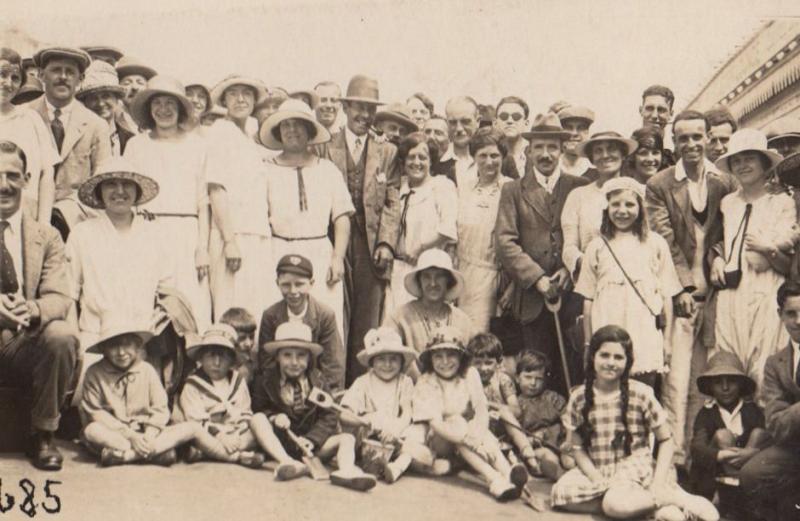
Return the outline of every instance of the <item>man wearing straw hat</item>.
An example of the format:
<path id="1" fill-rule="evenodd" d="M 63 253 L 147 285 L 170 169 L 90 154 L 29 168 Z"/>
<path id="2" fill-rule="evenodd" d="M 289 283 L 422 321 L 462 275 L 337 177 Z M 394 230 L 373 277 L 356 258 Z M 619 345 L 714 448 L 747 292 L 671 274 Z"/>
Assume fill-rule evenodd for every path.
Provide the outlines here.
<path id="1" fill-rule="evenodd" d="M 91 59 L 84 50 L 62 47 L 41 49 L 34 57 L 35 64 L 41 68 L 41 76 L 46 94 L 27 105 L 40 114 L 45 124 L 50 128 L 61 159 L 55 174 L 55 192 L 53 196 L 57 217 L 56 226 L 65 238 L 70 228 L 85 218 L 95 215 L 77 202 L 76 192 L 81 183 L 93 174 L 99 164 L 111 155 L 111 149 L 108 126 L 102 119 L 75 100 L 75 94 Z M 45 200 L 40 200 L 39 205 L 50 204 Z"/>
<path id="2" fill-rule="evenodd" d="M 346 259 L 349 265 L 347 291 L 349 303 L 349 333 L 345 332 L 348 348 L 347 377 L 349 382 L 364 371 L 356 361 L 356 354 L 363 349 L 364 334 L 381 323 L 385 283 L 390 278 L 391 265 L 399 231 L 399 171 L 395 167 L 396 147 L 389 143 L 377 143 L 369 134 L 380 101 L 377 81 L 364 75 L 356 75 L 350 80 L 345 97 L 341 98 L 348 124 L 326 144 L 320 155 L 332 161 L 343 174 L 356 211 L 351 218 L 351 234 Z"/>
<path id="3" fill-rule="evenodd" d="M 30 419 L 33 435 L 28 454 L 36 467 L 45 470 L 60 470 L 63 459 L 54 442 L 53 436 L 59 425 L 61 408 L 65 402 L 74 379 L 78 348 L 77 335 L 65 320 L 70 305 L 69 286 L 63 244 L 57 232 L 47 224 L 37 222 L 23 206 L 22 194 L 27 182 L 26 157 L 20 146 L 8 141 L 0 141 L 0 382 L 18 385 L 29 390 L 32 400 Z"/>
<path id="4" fill-rule="evenodd" d="M 552 301 L 559 299 L 566 305 L 559 319 L 567 327 L 566 315 L 578 315 L 570 310 L 580 308 L 580 304 L 567 289 L 571 278 L 562 261 L 563 236 L 560 221 L 561 212 L 567 196 L 574 188 L 587 184 L 588 180 L 562 173 L 559 168 L 559 161 L 564 141 L 570 138 L 570 133 L 563 130 L 557 116 L 551 112 L 536 118 L 530 131 L 521 135 L 528 140 L 527 172 L 523 178 L 503 185 L 496 227 L 497 253 L 503 268 L 515 284 L 511 307 L 512 316 L 521 324 L 524 345 L 544 353 L 551 360 L 563 360 L 559 352 L 553 312 L 545 308 L 545 300 Z M 557 391 L 565 395 L 569 392 L 564 374 L 569 368 L 562 367 L 560 371 L 554 371 L 553 381 Z"/>
<path id="5" fill-rule="evenodd" d="M 119 106 L 125 91 L 119 84 L 116 70 L 106 62 L 97 60 L 91 63 L 87 69 L 86 74 L 80 88 L 75 97 L 88 108 L 107 122 L 110 130 L 110 142 L 112 155 L 118 157 L 124 153 L 126 142 L 136 134 L 126 128 Z"/>

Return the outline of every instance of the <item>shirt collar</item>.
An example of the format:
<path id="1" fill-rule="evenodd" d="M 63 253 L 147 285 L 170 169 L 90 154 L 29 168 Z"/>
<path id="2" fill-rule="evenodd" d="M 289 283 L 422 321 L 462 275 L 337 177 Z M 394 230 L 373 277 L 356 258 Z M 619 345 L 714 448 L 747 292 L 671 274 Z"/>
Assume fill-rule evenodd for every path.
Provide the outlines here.
<path id="1" fill-rule="evenodd" d="M 676 163 L 675 168 L 675 180 L 678 181 L 688 178 L 686 171 L 684 167 L 684 163 L 683 158 Z M 717 173 L 715 165 L 706 158 L 704 158 L 703 163 L 704 167 L 703 174 L 704 176 L 710 173 Z"/>
<path id="2" fill-rule="evenodd" d="M 561 174 L 561 170 L 557 167 L 553 173 L 549 177 L 542 174 L 534 165 L 533 169 L 535 177 L 537 181 L 543 188 L 550 187 L 554 188 Z"/>
<path id="3" fill-rule="evenodd" d="M 361 139 L 362 143 L 362 154 L 363 152 L 363 148 L 365 145 L 369 135 L 369 133 L 365 133 L 365 134 L 361 136 L 356 136 L 346 125 L 344 128 L 347 147 L 350 152 L 353 152 L 355 148 L 356 139 Z M 353 158 L 357 160 L 360 158 Z"/>
<path id="4" fill-rule="evenodd" d="M 60 107 L 61 115 L 63 117 L 69 117 L 74 106 L 74 98 L 68 104 L 63 107 Z M 51 120 L 54 119 L 54 114 L 56 107 L 51 104 L 45 97 L 45 101 L 48 115 Z"/>
<path id="5" fill-rule="evenodd" d="M 793 374 L 796 369 L 800 358 L 800 345 L 794 341 L 790 339 L 790 344 L 791 342 L 793 356 L 792 359 L 792 364 L 793 366 L 792 368 Z M 795 376 L 796 379 L 796 375 Z"/>
<path id="6" fill-rule="evenodd" d="M 22 212 L 21 206 L 16 212 L 5 220 L 9 223 L 9 230 L 11 234 L 16 235 L 20 233 L 21 228 Z"/>
<path id="7" fill-rule="evenodd" d="M 734 418 L 740 413 L 744 403 L 744 400 L 740 398 L 737 404 L 732 411 L 728 412 L 728 410 L 722 406 L 714 399 L 710 400 L 712 405 L 716 405 L 719 409 L 721 414 L 728 414 L 730 418 Z"/>
<path id="8" fill-rule="evenodd" d="M 287 315 L 288 313 L 289 318 L 302 319 L 306 314 L 308 310 L 308 300 L 306 300 L 304 307 L 301 312 L 297 314 L 293 313 L 289 307 L 287 305 Z"/>
<path id="9" fill-rule="evenodd" d="M 451 144 L 450 142 L 447 149 L 444 154 L 440 157 L 439 161 L 442 162 L 447 161 L 451 159 L 455 159 L 452 142 Z"/>

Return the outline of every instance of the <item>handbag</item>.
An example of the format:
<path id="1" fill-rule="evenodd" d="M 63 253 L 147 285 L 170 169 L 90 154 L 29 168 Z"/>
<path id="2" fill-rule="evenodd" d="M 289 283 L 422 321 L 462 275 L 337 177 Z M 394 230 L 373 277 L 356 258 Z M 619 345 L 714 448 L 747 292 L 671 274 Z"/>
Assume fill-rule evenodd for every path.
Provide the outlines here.
<path id="1" fill-rule="evenodd" d="M 733 248 L 737 238 L 741 235 L 741 239 L 739 247 L 737 262 L 737 269 L 730 271 L 726 270 L 724 273 L 724 289 L 737 289 L 740 283 L 742 276 L 741 262 L 743 250 L 744 236 L 746 232 L 752 208 L 752 203 L 746 203 L 745 212 L 736 234 L 732 240 L 728 259 L 726 259 L 726 266 L 730 261 L 733 254 Z"/>
<path id="2" fill-rule="evenodd" d="M 659 314 L 654 313 L 631 279 L 625 270 L 608 242 L 604 236 L 600 235 L 601 238 L 611 254 L 615 262 L 622 272 L 626 280 L 635 293 L 654 318 L 656 330 L 663 331 L 666 327 L 666 316 L 663 310 Z"/>

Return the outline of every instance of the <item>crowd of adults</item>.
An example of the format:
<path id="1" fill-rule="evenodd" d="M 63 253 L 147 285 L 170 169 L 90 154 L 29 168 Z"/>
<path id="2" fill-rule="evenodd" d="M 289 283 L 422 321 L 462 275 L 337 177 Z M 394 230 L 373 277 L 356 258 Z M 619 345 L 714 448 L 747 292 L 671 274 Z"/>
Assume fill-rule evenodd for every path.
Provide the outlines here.
<path id="1" fill-rule="evenodd" d="M 11 48 L 0 50 L 0 379 L 32 388 L 32 460 L 41 468 L 60 469 L 62 458 L 52 438 L 64 408 L 80 390 L 81 373 L 94 360 L 85 351 L 118 316 L 153 325 L 162 349 L 153 362 L 166 382 L 180 385 L 179 350 L 230 308 L 241 307 L 257 318 L 286 292 L 275 283 L 275 264 L 286 254 L 302 255 L 313 263 L 312 296 L 334 311 L 342 346 L 335 354 L 340 376 L 334 386 L 343 389 L 365 371 L 356 358 L 370 329 L 390 323 L 408 346 L 422 352 L 438 326 L 455 325 L 467 341 L 478 332 L 492 332 L 502 340 L 506 367 L 513 372 L 517 352 L 536 349 L 552 361 L 552 387 L 564 396 L 584 378 L 583 354 L 593 332 L 607 324 L 623 325 L 633 339 L 635 359 L 631 376 L 653 387 L 667 411 L 679 467 L 688 468 L 693 424 L 705 401 L 695 382 L 713 353 L 731 352 L 756 385 L 755 401 L 766 410 L 766 424 L 780 450 L 753 460 L 743 478 L 757 492 L 800 470 L 800 404 L 798 335 L 775 310 L 778 287 L 800 277 L 798 202 L 790 185 L 800 183 L 800 119 L 781 120 L 765 131 L 740 127 L 724 105 L 675 113 L 671 89 L 656 84 L 643 91 L 640 109 L 642 126 L 630 133 L 594 128 L 594 110 L 560 101 L 534 116 L 525 100 L 509 95 L 487 106 L 466 95 L 453 96 L 441 110 L 419 91 L 398 103 L 383 103 L 377 80 L 356 74 L 343 95 L 338 84 L 323 80 L 312 89 L 292 92 L 246 76 L 230 75 L 212 87 L 178 80 L 108 46 L 43 49 L 25 60 Z M 437 292 L 404 283 L 407 274 L 430 267 L 457 269 L 461 277 Z M 640 238 L 632 241 L 613 235 L 628 218 Z M 609 185 L 638 194 L 631 200 L 609 198 Z M 769 371 L 770 359 L 786 365 L 779 379 Z M 421 279 L 418 285 L 440 286 L 442 281 Z"/>

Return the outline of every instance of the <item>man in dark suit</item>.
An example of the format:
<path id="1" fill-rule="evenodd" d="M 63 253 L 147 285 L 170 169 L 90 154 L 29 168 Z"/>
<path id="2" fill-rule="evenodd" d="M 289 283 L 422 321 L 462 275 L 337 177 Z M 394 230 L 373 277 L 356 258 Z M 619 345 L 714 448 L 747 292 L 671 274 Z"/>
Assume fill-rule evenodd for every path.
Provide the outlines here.
<path id="1" fill-rule="evenodd" d="M 29 451 L 33 464 L 42 470 L 60 470 L 63 459 L 53 441 L 53 434 L 58 428 L 60 413 L 73 380 L 78 353 L 77 333 L 64 320 L 71 302 L 63 241 L 52 227 L 38 223 L 22 205 L 22 192 L 27 182 L 25 154 L 16 144 L 0 140 L 0 381 L 29 389 L 32 397 L 31 424 L 34 432 Z"/>
<path id="2" fill-rule="evenodd" d="M 796 520 L 800 509 L 800 284 L 788 280 L 778 289 L 777 298 L 779 315 L 790 337 L 790 342 L 785 348 L 768 358 L 765 367 L 761 394 L 765 404 L 766 426 L 774 444 L 755 455 L 741 468 L 740 479 L 741 488 L 755 509 L 754 519 L 787 521 Z"/>
<path id="3" fill-rule="evenodd" d="M 40 196 L 40 206 L 55 201 L 55 206 L 62 219 L 54 222 L 63 234 L 68 233 L 68 229 L 86 218 L 96 216 L 95 212 L 79 203 L 77 199 L 77 188 L 92 175 L 99 164 L 111 156 L 110 131 L 107 123 L 76 100 L 75 95 L 90 61 L 89 55 L 83 50 L 61 47 L 42 49 L 34 57 L 34 61 L 40 68 L 45 95 L 31 102 L 27 106 L 40 114 L 46 126 L 50 129 L 62 160 L 56 169 L 53 201 L 42 201 Z"/>
<path id="4" fill-rule="evenodd" d="M 667 241 L 679 279 L 684 289 L 675 299 L 676 322 L 672 337 L 671 369 L 665 379 L 663 387 L 663 402 L 669 414 L 676 447 L 677 461 L 683 463 L 691 432 L 691 423 L 685 420 L 695 418 L 704 400 L 694 381 L 705 369 L 709 340 L 704 341 L 704 336 L 712 332 L 704 328 L 705 304 L 709 286 L 709 274 L 706 256 L 712 246 L 722 239 L 721 198 L 736 189 L 737 183 L 731 176 L 719 171 L 706 158 L 708 124 L 703 114 L 695 111 L 684 111 L 676 117 L 673 125 L 674 141 L 681 158 L 676 165 L 667 168 L 656 174 L 647 182 L 645 204 L 650 227 Z"/>
<path id="5" fill-rule="evenodd" d="M 362 75 L 352 77 L 347 89 L 347 95 L 341 99 L 347 119 L 346 127 L 320 149 L 320 155 L 332 161 L 342 172 L 356 210 L 352 217 L 351 234 L 346 260 L 349 268 L 346 287 L 346 307 L 350 323 L 344 327 L 347 346 L 347 383 L 351 382 L 364 371 L 355 356 L 364 348 L 363 339 L 369 329 L 377 327 L 382 320 L 385 283 L 389 280 L 400 224 L 399 201 L 400 169 L 395 167 L 396 147 L 389 143 L 377 143 L 368 132 L 374 121 L 379 98 L 377 81 Z"/>
<path id="6" fill-rule="evenodd" d="M 569 139 L 569 133 L 563 130 L 556 115 L 549 113 L 536 119 L 530 132 L 524 133 L 523 137 L 528 140 L 528 173 L 521 179 L 506 183 L 502 188 L 496 227 L 496 244 L 498 257 L 504 270 L 514 283 L 511 310 L 514 317 L 521 324 L 524 348 L 533 348 L 546 354 L 556 368 L 553 372 L 553 387 L 566 396 L 568 392 L 558 347 L 553 313 L 545 308 L 545 301 L 562 300 L 562 307 L 559 317 L 565 330 L 580 311 L 581 302 L 571 291 L 571 278 L 561 259 L 563 240 L 560 217 L 565 200 L 571 190 L 589 182 L 584 179 L 562 173 L 558 167 L 564 140 Z"/>

